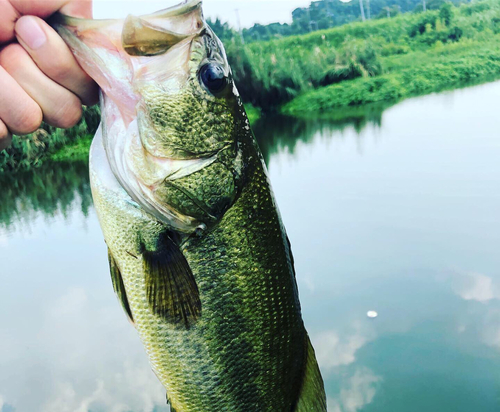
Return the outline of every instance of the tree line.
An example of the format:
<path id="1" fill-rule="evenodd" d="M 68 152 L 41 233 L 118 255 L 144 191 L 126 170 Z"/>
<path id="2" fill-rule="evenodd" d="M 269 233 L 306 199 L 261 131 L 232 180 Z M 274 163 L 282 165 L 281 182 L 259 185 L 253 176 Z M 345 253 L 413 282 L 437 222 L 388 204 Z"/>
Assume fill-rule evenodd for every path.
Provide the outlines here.
<path id="1" fill-rule="evenodd" d="M 457 5 L 461 3 L 467 3 L 467 0 L 354 0 L 343 2 L 339 0 L 321 0 L 312 2 L 309 7 L 295 9 L 292 13 L 292 24 L 272 23 L 267 25 L 257 24 L 249 28 L 244 28 L 239 32 L 228 24 L 219 19 L 213 20 L 209 19 L 209 23 L 216 34 L 223 41 L 228 41 L 238 36 L 245 42 L 253 42 L 309 33 L 314 31 L 327 29 L 353 22 L 390 17 L 394 17 L 402 13 L 413 12 L 417 13 L 422 11 L 439 9 L 444 3 L 453 3 Z"/>

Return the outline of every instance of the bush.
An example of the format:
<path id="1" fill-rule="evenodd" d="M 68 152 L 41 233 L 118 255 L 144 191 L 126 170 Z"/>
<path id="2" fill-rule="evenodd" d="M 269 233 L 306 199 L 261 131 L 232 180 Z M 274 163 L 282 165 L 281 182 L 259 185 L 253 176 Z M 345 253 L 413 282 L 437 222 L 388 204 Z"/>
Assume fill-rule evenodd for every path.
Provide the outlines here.
<path id="1" fill-rule="evenodd" d="M 23 169 L 26 170 L 32 167 L 40 166 L 49 155 L 54 153 L 63 147 L 75 141 L 80 138 L 84 138 L 94 134 L 100 122 L 100 115 L 98 107 L 95 107 L 84 110 L 82 119 L 78 125 L 73 128 L 68 130 L 64 130 L 45 125 L 33 134 L 25 136 L 15 136 L 11 146 L 6 150 L 0 152 L 0 172 Z"/>
<path id="2" fill-rule="evenodd" d="M 444 22 L 446 26 L 450 26 L 451 23 L 453 19 L 453 11 L 451 3 L 445 3 L 440 7 L 439 14 L 439 18 Z"/>
<path id="3" fill-rule="evenodd" d="M 478 51 L 471 54 L 466 58 L 453 56 L 444 58 L 439 62 L 431 64 L 423 64 L 417 68 L 411 67 L 392 73 L 382 75 L 377 77 L 358 79 L 337 84 L 304 94 L 283 107 L 283 113 L 290 115 L 327 112 L 338 108 L 390 101 L 395 101 L 404 97 L 438 91 L 483 78 L 500 77 L 500 48 L 494 47 L 488 50 Z"/>

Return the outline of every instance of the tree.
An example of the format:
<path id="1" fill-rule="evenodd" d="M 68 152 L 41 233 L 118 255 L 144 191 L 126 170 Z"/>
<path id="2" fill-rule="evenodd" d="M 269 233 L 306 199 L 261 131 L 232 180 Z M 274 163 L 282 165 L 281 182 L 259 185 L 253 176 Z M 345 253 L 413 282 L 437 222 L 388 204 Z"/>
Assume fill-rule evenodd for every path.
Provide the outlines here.
<path id="1" fill-rule="evenodd" d="M 440 8 L 439 15 L 440 19 L 444 22 L 447 27 L 449 27 L 451 23 L 453 18 L 453 14 L 452 5 L 449 3 L 444 3 Z"/>

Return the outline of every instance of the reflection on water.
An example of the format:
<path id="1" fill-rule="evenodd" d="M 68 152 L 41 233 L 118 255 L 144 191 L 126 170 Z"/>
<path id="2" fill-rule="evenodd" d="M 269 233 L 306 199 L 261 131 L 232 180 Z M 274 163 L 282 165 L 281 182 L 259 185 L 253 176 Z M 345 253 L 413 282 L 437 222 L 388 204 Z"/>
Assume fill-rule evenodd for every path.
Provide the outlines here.
<path id="1" fill-rule="evenodd" d="M 60 214 L 67 215 L 77 201 L 82 214 L 87 217 L 92 202 L 88 172 L 88 162 L 75 162 L 73 163 L 61 163 L 47 164 L 36 170 L 11 174 L 0 175 L 0 228 L 8 228 L 13 225 L 32 220 L 40 213 L 48 217 L 54 217 Z"/>
<path id="2" fill-rule="evenodd" d="M 264 119 L 254 128 L 266 158 L 281 212 L 293 245 L 304 316 L 324 375 L 330 412 L 472 412 L 498 412 L 500 408 L 500 152 L 500 120 L 497 113 L 500 87 L 497 83 L 405 101 L 381 113 L 351 114 L 349 121 L 331 120 Z M 54 165 L 30 174 L 2 178 L 0 197 L 0 412 L 137 412 L 166 411 L 164 391 L 150 370 L 140 342 L 115 300 L 107 271 L 106 250 L 90 200 L 86 165 Z M 377 310 L 379 317 L 373 320 L 366 317 L 367 310 Z"/>
<path id="3" fill-rule="evenodd" d="M 367 125 L 380 126 L 381 124 L 382 114 L 383 108 L 376 106 L 362 110 L 358 108 L 354 109 L 345 109 L 338 113 L 331 113 L 328 118 L 305 118 L 301 119 L 278 115 L 270 119 L 265 117 L 260 119 L 254 124 L 253 129 L 256 137 L 258 141 L 266 163 L 269 164 L 271 157 L 276 154 L 285 149 L 290 153 L 294 153 L 296 145 L 300 142 L 309 143 L 319 133 L 323 135 L 331 136 L 346 129 L 353 129 L 357 132 L 361 132 Z"/>

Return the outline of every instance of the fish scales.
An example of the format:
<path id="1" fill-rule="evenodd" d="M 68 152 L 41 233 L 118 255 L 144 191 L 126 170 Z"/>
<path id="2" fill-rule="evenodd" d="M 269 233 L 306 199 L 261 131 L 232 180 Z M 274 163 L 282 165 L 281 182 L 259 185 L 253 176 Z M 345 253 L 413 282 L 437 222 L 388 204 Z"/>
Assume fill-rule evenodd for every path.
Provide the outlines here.
<path id="1" fill-rule="evenodd" d="M 138 332 L 154 371 L 166 389 L 169 403 L 176 412 L 242 411 L 325 412 L 326 402 L 322 378 L 302 318 L 290 245 L 273 196 L 266 169 L 232 78 L 222 45 L 204 21 L 200 1 L 190 1 L 150 16 L 130 17 L 122 21 L 91 21 L 57 16 L 53 24 L 71 48 L 82 66 L 102 87 L 102 124 L 92 143 L 90 165 L 93 198 L 109 253 L 113 286 L 126 313 Z"/>

